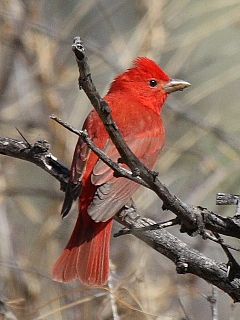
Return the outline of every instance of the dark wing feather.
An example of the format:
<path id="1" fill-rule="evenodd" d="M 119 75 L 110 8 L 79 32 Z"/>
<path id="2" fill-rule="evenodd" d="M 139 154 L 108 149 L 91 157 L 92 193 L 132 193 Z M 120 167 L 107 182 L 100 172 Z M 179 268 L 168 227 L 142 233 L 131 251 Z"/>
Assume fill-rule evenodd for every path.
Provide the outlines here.
<path id="1" fill-rule="evenodd" d="M 87 160 L 89 156 L 90 152 L 90 150 L 84 142 L 79 138 L 78 142 L 76 146 L 73 158 L 71 169 L 71 176 L 70 174 L 69 182 L 66 189 L 65 196 L 61 212 L 61 214 L 63 218 L 67 216 L 71 208 L 73 203 L 79 196 L 81 192 L 82 186 L 81 180 L 83 175 L 85 171 Z"/>

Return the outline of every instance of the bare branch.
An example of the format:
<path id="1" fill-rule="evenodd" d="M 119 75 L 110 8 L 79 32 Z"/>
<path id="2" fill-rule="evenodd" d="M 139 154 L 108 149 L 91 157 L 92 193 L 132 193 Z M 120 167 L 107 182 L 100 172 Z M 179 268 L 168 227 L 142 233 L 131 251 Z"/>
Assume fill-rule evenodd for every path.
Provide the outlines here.
<path id="1" fill-rule="evenodd" d="M 182 232 L 187 232 L 190 234 L 198 231 L 200 222 L 206 229 L 226 235 L 231 236 L 238 238 L 240 237 L 240 220 L 233 218 L 229 218 L 223 217 L 212 212 L 205 208 L 199 207 L 191 207 L 184 203 L 180 200 L 187 209 L 189 213 L 187 226 L 185 220 L 181 221 L 182 227 Z M 78 130 L 74 128 L 69 124 L 56 117 L 55 115 L 52 115 L 51 118 L 63 126 L 67 129 L 81 137 L 91 150 L 97 154 L 101 160 L 105 162 L 109 166 L 117 173 L 117 176 L 125 177 L 146 187 L 151 189 L 151 187 L 139 177 L 134 175 L 130 172 L 123 168 L 106 156 L 106 155 L 102 150 L 95 146 L 91 139 L 89 137 L 86 131 Z M 166 187 L 166 189 L 170 197 L 175 197 L 170 194 Z M 182 217 L 181 214 L 177 217 L 181 220 Z M 175 213 L 172 209 L 171 211 Z"/>
<path id="2" fill-rule="evenodd" d="M 133 181 L 146 187 L 148 187 L 148 186 L 140 177 L 136 176 L 135 176 L 129 171 L 123 168 L 118 164 L 113 161 L 100 149 L 95 145 L 89 137 L 87 131 L 85 130 L 78 130 L 74 128 L 69 124 L 68 123 L 63 121 L 59 118 L 54 115 L 52 115 L 49 117 L 70 131 L 79 136 L 98 157 L 114 171 L 116 176 L 121 177 L 119 176 L 124 177 L 129 179 Z"/>
<path id="3" fill-rule="evenodd" d="M 154 249 L 173 261 L 176 266 L 176 269 L 179 274 L 191 273 L 202 278 L 221 289 L 230 295 L 235 302 L 240 301 L 240 281 L 237 277 L 231 282 L 227 276 L 227 267 L 224 263 L 219 263 L 205 256 L 196 250 L 191 248 L 187 245 L 171 234 L 164 229 L 156 230 L 150 230 L 138 232 L 137 230 L 144 228 L 144 227 L 153 225 L 157 223 L 150 219 L 142 218 L 135 210 L 129 211 L 126 212 L 120 212 L 118 216 L 118 221 L 120 222 L 128 228 L 132 230 L 132 234 L 146 243 Z M 121 217 L 125 217 L 123 221 Z"/>
<path id="4" fill-rule="evenodd" d="M 240 237 L 240 226 L 237 220 L 232 223 L 227 220 L 228 218 L 223 219 L 205 208 L 191 206 L 183 202 L 176 196 L 170 193 L 168 189 L 157 177 L 156 172 L 153 172 L 144 166 L 131 151 L 125 142 L 114 121 L 111 115 L 111 110 L 106 101 L 101 98 L 92 80 L 85 50 L 80 37 L 76 37 L 72 47 L 75 54 L 79 70 L 79 87 L 83 89 L 102 120 L 110 137 L 118 150 L 123 160 L 133 172 L 138 172 L 139 177 L 146 183 L 148 187 L 155 192 L 164 203 L 164 209 L 167 209 L 171 211 L 181 219 L 182 231 L 192 234 L 199 230 L 199 224 L 209 229 L 226 235 L 230 235 L 229 229 L 236 237 Z M 231 224 L 231 228 L 225 228 L 226 224 Z"/>
<path id="5" fill-rule="evenodd" d="M 178 273 L 191 273 L 196 275 L 215 285 L 230 295 L 236 301 L 240 301 L 240 282 L 238 278 L 234 278 L 231 282 L 227 276 L 227 265 L 218 263 L 210 259 L 199 252 L 191 248 L 162 228 L 155 230 L 157 224 L 153 220 L 142 218 L 132 207 L 132 210 L 126 210 L 123 208 L 115 218 L 119 222 L 131 230 L 131 234 L 137 237 L 162 254 L 174 262 Z M 29 148 L 26 143 L 18 140 L 7 138 L 0 138 L 0 154 L 2 154 L 17 158 L 34 163 L 58 180 L 64 187 L 68 179 L 68 169 L 58 162 L 54 156 L 50 153 L 48 144 L 44 141 L 39 141 Z M 219 216 L 219 225 L 227 229 L 229 226 L 223 218 Z M 230 232 L 225 229 L 225 233 Z"/>
<path id="6" fill-rule="evenodd" d="M 0 154 L 5 155 L 16 158 L 31 162 L 38 166 L 58 180 L 61 184 L 61 189 L 64 190 L 68 181 L 69 170 L 65 166 L 58 162 L 56 156 L 55 158 L 49 150 L 50 146 L 46 140 L 40 140 L 29 146 L 27 142 L 5 137 L 0 137 Z"/>
<path id="7" fill-rule="evenodd" d="M 240 198 L 240 195 L 236 195 L 223 193 L 218 193 L 216 197 L 216 204 L 219 205 L 238 205 L 238 202 Z"/>

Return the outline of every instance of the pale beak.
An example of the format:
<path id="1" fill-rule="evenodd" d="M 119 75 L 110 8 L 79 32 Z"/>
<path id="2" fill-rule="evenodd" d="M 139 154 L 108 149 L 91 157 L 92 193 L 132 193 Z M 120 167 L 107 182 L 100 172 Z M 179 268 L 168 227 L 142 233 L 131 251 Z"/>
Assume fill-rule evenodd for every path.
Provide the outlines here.
<path id="1" fill-rule="evenodd" d="M 177 91 L 181 91 L 186 88 L 187 88 L 192 85 L 188 82 L 182 80 L 176 79 L 171 79 L 163 88 L 166 93 L 171 93 Z"/>

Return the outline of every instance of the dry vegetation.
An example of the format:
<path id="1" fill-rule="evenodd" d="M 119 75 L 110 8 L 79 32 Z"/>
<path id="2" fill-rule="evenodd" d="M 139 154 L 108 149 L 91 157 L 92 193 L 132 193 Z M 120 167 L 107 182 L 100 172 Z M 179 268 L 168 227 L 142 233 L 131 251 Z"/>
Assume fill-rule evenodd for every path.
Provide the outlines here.
<path id="1" fill-rule="evenodd" d="M 88 48 L 89 58 L 95 83 L 103 95 L 115 74 L 127 67 L 136 56 L 148 56 L 158 61 L 170 75 L 192 82 L 192 89 L 182 94 L 177 94 L 169 99 L 169 108 L 165 107 L 164 116 L 169 138 L 158 165 L 161 180 L 174 192 L 187 202 L 208 207 L 225 215 L 232 215 L 235 208 L 215 208 L 215 195 L 218 191 L 239 193 L 239 168 L 240 150 L 220 139 L 212 132 L 211 127 L 216 126 L 231 136 L 238 137 L 239 129 L 240 71 L 239 54 L 240 0 L 218 1 L 173 1 L 144 0 L 132 1 L 88 0 L 82 1 L 59 1 L 1 0 L 0 7 L 0 136 L 19 137 L 16 126 L 30 142 L 45 138 L 50 142 L 54 153 L 63 163 L 70 165 L 76 137 L 48 119 L 48 115 L 55 113 L 76 127 L 80 127 L 90 107 L 85 95 L 78 91 L 76 78 L 78 74 L 73 55 L 70 49 L 73 36 L 80 34 Z M 4 308 L 0 307 L 0 320 L 2 310 L 8 310 L 4 319 L 15 319 L 13 313 L 20 319 L 116 319 L 145 319 L 211 319 L 211 309 L 207 297 L 213 289 L 203 281 L 189 275 L 181 276 L 177 275 L 173 264 L 130 235 L 112 240 L 112 278 L 108 289 L 88 289 L 77 283 L 62 285 L 51 280 L 51 267 L 67 241 L 76 218 L 76 208 L 67 220 L 61 221 L 59 214 L 63 196 L 56 181 L 37 167 L 17 160 L 0 156 L 0 276 L 1 282 L 0 299 L 6 303 Z M 137 205 L 145 215 L 161 221 L 169 217 L 160 211 L 161 205 L 152 192 L 142 189 L 135 197 Z M 222 249 L 215 244 L 196 238 L 180 235 L 182 239 L 201 251 L 217 260 L 225 261 Z M 239 306 L 232 307 L 230 298 L 218 290 L 217 295 L 219 319 L 238 319 Z M 197 125 L 172 110 L 176 107 L 199 120 Z M 237 240 L 227 239 L 228 243 L 238 246 Z M 179 236 L 177 227 L 169 230 Z"/>

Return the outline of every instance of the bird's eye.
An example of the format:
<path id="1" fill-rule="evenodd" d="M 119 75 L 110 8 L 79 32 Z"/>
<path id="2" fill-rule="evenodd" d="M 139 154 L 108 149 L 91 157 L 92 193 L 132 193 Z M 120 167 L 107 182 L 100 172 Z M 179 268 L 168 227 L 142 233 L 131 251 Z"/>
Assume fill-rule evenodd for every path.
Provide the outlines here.
<path id="1" fill-rule="evenodd" d="M 155 87 L 159 84 L 158 83 L 155 79 L 151 79 L 149 82 L 149 84 L 151 87 Z"/>

